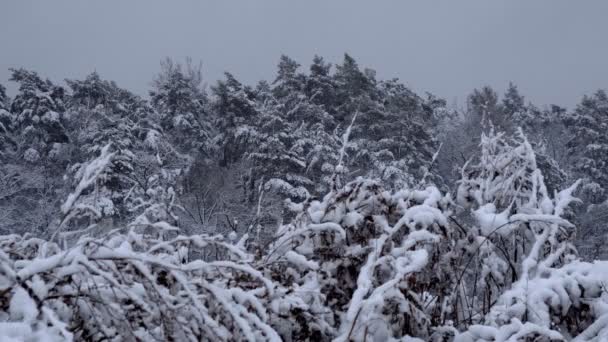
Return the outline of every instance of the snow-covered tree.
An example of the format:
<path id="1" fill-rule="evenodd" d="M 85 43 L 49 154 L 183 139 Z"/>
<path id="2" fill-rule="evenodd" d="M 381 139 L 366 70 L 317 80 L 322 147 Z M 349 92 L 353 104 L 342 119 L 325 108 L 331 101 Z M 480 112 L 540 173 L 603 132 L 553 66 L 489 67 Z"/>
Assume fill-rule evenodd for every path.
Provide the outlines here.
<path id="1" fill-rule="evenodd" d="M 568 144 L 569 153 L 576 158 L 574 161 L 573 169 L 577 174 L 586 179 L 584 186 L 585 191 L 593 202 L 600 202 L 606 199 L 605 192 L 608 187 L 608 175 L 605 171 L 608 167 L 608 137 L 605 132 L 608 127 L 608 96 L 605 91 L 600 90 L 591 96 L 585 96 L 574 112 L 570 113 L 565 119 L 565 123 L 572 133 L 572 138 Z"/>
<path id="2" fill-rule="evenodd" d="M 500 105 L 498 95 L 495 90 L 488 86 L 485 86 L 480 89 L 474 89 L 472 94 L 467 98 L 468 111 L 468 115 L 472 121 L 481 124 L 482 129 L 487 130 L 493 126 L 498 126 L 502 128 L 502 124 L 507 120 L 503 117 Z"/>
<path id="3" fill-rule="evenodd" d="M 46 156 L 52 149 L 55 143 L 64 143 L 68 141 L 63 124 L 63 117 L 65 92 L 63 88 L 55 85 L 49 80 L 44 80 L 35 72 L 22 69 L 11 69 L 12 74 L 10 80 L 19 84 L 18 92 L 12 101 L 10 112 L 14 114 L 14 119 L 11 125 L 20 137 L 20 149 L 24 159 L 34 161 Z"/>
<path id="4" fill-rule="evenodd" d="M 201 152 L 206 152 L 212 134 L 211 119 L 207 109 L 207 97 L 202 84 L 201 64 L 195 67 L 189 59 L 184 65 L 175 62 L 168 58 L 161 63 L 162 70 L 152 83 L 153 89 L 149 92 L 151 103 L 160 115 L 160 122 L 163 129 L 175 140 L 175 144 L 188 151 Z"/>
<path id="5" fill-rule="evenodd" d="M 316 55 L 313 59 L 312 63 L 309 68 L 310 72 L 306 80 L 305 90 L 306 94 L 312 103 L 323 105 L 326 111 L 333 111 L 333 101 L 335 101 L 336 87 L 334 79 L 330 73 L 331 69 L 331 64 L 327 63 L 322 57 Z"/>
<path id="6" fill-rule="evenodd" d="M 10 108 L 9 98 L 6 94 L 6 88 L 0 83 L 0 161 L 6 150 L 12 142 L 9 135 L 13 118 L 12 114 L 9 112 Z"/>
<path id="7" fill-rule="evenodd" d="M 96 71 L 87 76 L 84 80 L 66 80 L 67 85 L 68 84 L 72 91 L 69 102 L 71 106 L 85 106 L 92 109 L 100 105 L 108 106 L 111 102 L 115 100 L 113 90 L 117 88 L 115 84 L 101 79 L 99 74 Z"/>
<path id="8" fill-rule="evenodd" d="M 336 65 L 336 69 L 334 77 L 338 90 L 338 101 L 345 102 L 349 99 L 354 99 L 364 94 L 369 93 L 371 89 L 373 89 L 375 80 L 372 76 L 374 72 L 368 72 L 367 70 L 361 71 L 355 59 L 348 54 L 345 54 L 342 64 Z"/>
<path id="9" fill-rule="evenodd" d="M 605 218 L 608 211 L 607 201 L 608 177 L 606 171 L 608 164 L 608 138 L 605 133 L 608 126 L 608 97 L 604 91 L 600 90 L 590 96 L 585 96 L 573 112 L 562 113 L 568 140 L 566 144 L 567 152 L 566 164 L 571 177 L 578 177 L 583 179 L 580 196 L 584 201 L 584 205 L 580 206 L 576 218 L 581 230 L 578 243 L 586 258 L 593 259 L 600 257 L 604 258 L 606 254 L 601 246 L 604 246 L 608 238 L 606 234 L 606 222 Z"/>
<path id="10" fill-rule="evenodd" d="M 3 105 L 7 109 L 0 109 L 0 213 L 0 230 L 21 233 L 28 231 L 38 235 L 47 228 L 55 215 L 59 198 L 61 194 L 61 178 L 65 165 L 58 156 L 59 147 L 69 142 L 65 127 L 64 104 L 65 97 L 63 88 L 56 86 L 48 80 L 44 80 L 35 72 L 22 69 L 12 69 L 11 80 L 17 82 L 19 86 L 15 97 L 8 107 L 4 94 Z"/>
<path id="11" fill-rule="evenodd" d="M 103 175 L 96 183 L 95 191 L 83 197 L 83 201 L 88 201 L 89 206 L 97 208 L 96 219 L 109 218 L 124 220 L 132 216 L 129 201 L 138 192 L 145 192 L 151 179 L 163 171 L 171 173 L 187 167 L 189 159 L 178 152 L 169 141 L 163 129 L 156 119 L 155 114 L 149 106 L 136 96 L 110 82 L 101 80 L 96 73 L 89 75 L 84 81 L 73 80 L 67 81 L 72 89 L 71 104 L 68 113 L 71 119 L 70 134 L 77 147 L 71 150 L 71 164 L 70 169 L 76 175 L 110 143 L 114 156 L 110 161 L 110 165 L 103 171 Z"/>
<path id="12" fill-rule="evenodd" d="M 212 91 L 215 98 L 212 105 L 216 116 L 216 126 L 220 131 L 214 140 L 220 155 L 220 165 L 225 166 L 238 160 L 244 155 L 243 146 L 240 146 L 236 138 L 237 133 L 240 126 L 252 121 L 258 113 L 255 109 L 255 103 L 253 99 L 254 94 L 250 88 L 242 85 L 231 73 L 225 73 L 225 80 L 221 80 L 217 82 L 216 86 L 212 87 Z"/>
<path id="13" fill-rule="evenodd" d="M 502 104 L 503 112 L 507 120 L 511 119 L 519 113 L 523 113 L 526 109 L 524 97 L 520 94 L 518 89 L 516 85 L 510 82 L 508 87 L 502 99 Z"/>
<path id="14" fill-rule="evenodd" d="M 1 83 L 0 86 L 0 109 L 2 109 L 7 110 L 9 107 L 9 99 L 6 93 L 6 89 Z"/>
<path id="15" fill-rule="evenodd" d="M 306 75 L 296 72 L 301 65 L 294 60 L 285 55 L 281 55 L 278 66 L 277 75 L 273 83 L 274 86 L 272 90 L 275 97 L 280 98 L 284 98 L 289 96 L 297 98 L 298 96 L 303 90 L 306 79 Z"/>
<path id="16" fill-rule="evenodd" d="M 376 90 L 381 100 L 375 101 L 370 97 L 361 100 L 357 107 L 357 116 L 353 129 L 352 140 L 354 145 L 352 159 L 353 169 L 368 169 L 367 176 L 381 179 L 386 186 L 392 186 L 401 187 L 415 183 L 414 179 L 418 179 L 424 175 L 430 166 L 433 154 L 439 147 L 438 143 L 431 135 L 432 124 L 435 111 L 430 107 L 425 106 L 425 101 L 402 84 L 395 80 L 380 82 Z"/>

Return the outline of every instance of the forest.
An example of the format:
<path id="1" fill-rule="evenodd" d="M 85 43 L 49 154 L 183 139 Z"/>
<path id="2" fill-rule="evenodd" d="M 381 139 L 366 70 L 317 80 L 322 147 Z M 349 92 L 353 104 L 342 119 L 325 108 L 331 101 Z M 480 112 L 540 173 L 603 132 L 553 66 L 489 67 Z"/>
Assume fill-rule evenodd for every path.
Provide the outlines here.
<path id="1" fill-rule="evenodd" d="M 547 341 L 608 341 L 608 269 L 606 239 L 608 212 L 608 94 L 602 90 L 584 96 L 574 108 L 530 103 L 512 83 L 502 95 L 486 85 L 472 91 L 462 108 L 430 93 L 418 94 L 396 79 L 379 80 L 374 70 L 362 67 L 348 54 L 335 66 L 317 55 L 307 67 L 286 56 L 280 56 L 275 76 L 248 86 L 228 72 L 219 81 L 208 84 L 201 64 L 164 59 L 144 98 L 93 72 L 83 79 L 50 80 L 35 71 L 11 68 L 12 95 L 0 83 L 0 340 L 5 341 Z"/>

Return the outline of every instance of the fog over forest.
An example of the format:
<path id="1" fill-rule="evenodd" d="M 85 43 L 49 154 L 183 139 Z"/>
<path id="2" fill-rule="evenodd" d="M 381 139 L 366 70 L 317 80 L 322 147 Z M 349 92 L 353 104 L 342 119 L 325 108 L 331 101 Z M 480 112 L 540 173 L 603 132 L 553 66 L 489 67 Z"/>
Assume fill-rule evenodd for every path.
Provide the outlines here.
<path id="1" fill-rule="evenodd" d="M 13 49 L 0 64 L 8 66 L 0 83 L 0 341 L 571 341 L 608 341 L 608 94 L 600 87 L 608 80 L 605 67 L 585 84 L 587 70 L 561 70 L 580 90 L 545 80 L 546 89 L 530 96 L 513 81 L 496 86 L 496 78 L 475 85 L 465 96 L 454 86 L 454 100 L 396 77 L 403 71 L 386 65 L 368 65 L 348 51 L 325 58 L 312 47 L 307 61 L 281 53 L 267 57 L 275 71 L 258 70 L 260 78 L 211 69 L 196 57 L 165 57 L 148 76 L 145 89 L 135 85 L 122 65 L 107 74 L 95 68 L 76 78 L 77 69 L 33 67 L 54 62 L 28 55 L 21 66 L 17 57 L 27 50 Z M 35 26 L 15 34 L 0 30 L 0 43 L 10 38 L 14 48 L 19 35 L 40 37 Z M 14 5 L 15 17 L 36 17 L 42 11 Z M 85 51 L 67 59 L 91 61 Z M 594 36 L 599 25 L 577 29 Z M 228 43 L 233 32 L 214 31 Z M 549 92 L 564 102 L 543 102 Z M 159 40 L 156 44 L 169 49 L 173 43 Z M 537 20 L 555 26 L 548 15 Z M 247 66 L 247 51 L 237 57 Z M 429 75 L 428 79 L 440 82 L 443 76 Z M 282 47 L 281 40 L 264 54 Z M 375 29 L 390 32 L 388 23 Z M 268 20 L 272 14 L 253 13 Z M 467 82 L 483 77 L 477 72 Z M 514 28 L 513 37 L 524 37 Z M 556 9 L 568 8 L 556 1 Z"/>

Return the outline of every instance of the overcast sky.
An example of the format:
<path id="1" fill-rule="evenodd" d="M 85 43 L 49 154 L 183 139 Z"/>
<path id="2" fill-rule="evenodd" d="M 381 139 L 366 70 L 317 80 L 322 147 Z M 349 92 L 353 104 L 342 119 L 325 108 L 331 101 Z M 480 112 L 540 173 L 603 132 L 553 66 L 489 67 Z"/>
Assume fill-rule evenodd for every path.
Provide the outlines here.
<path id="1" fill-rule="evenodd" d="M 2 0 L 0 4 L 0 82 L 7 85 L 9 66 L 30 68 L 58 82 L 65 78 L 81 78 L 93 70 L 127 88 L 140 94 L 145 94 L 162 58 L 168 56 L 179 59 L 189 56 L 204 63 L 204 75 L 210 84 L 228 70 L 245 83 L 272 78 L 280 55 L 285 53 L 307 67 L 315 53 L 333 62 L 340 62 L 345 51 L 351 54 L 361 66 L 375 68 L 380 78 L 397 77 L 417 91 L 430 91 L 452 102 L 457 99 L 460 105 L 473 88 L 488 84 L 502 92 L 510 80 L 516 83 L 526 98 L 540 105 L 554 103 L 570 107 L 577 103 L 582 95 L 600 88 L 608 88 L 608 0 L 573 1 L 569 0 L 483 0 L 407 1 L 309 0 L 301 1 L 279 0 L 208 1 L 114 0 L 94 1 L 72 0 Z"/>

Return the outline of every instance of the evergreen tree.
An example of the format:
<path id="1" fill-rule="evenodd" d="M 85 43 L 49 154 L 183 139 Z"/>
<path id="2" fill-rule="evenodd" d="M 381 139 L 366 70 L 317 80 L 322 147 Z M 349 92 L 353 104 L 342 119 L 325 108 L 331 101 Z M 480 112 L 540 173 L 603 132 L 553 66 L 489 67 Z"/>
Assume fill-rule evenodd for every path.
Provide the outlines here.
<path id="1" fill-rule="evenodd" d="M 359 99 L 356 109 L 357 116 L 353 126 L 352 139 L 353 144 L 352 163 L 352 169 L 366 170 L 365 174 L 370 177 L 382 179 L 386 186 L 403 186 L 407 184 L 411 185 L 415 178 L 419 179 L 425 173 L 431 162 L 432 156 L 438 147 L 437 143 L 431 135 L 436 109 L 426 105 L 424 100 L 396 80 L 378 82 L 377 87 L 370 91 L 373 95 L 366 94 Z"/>
<path id="2" fill-rule="evenodd" d="M 172 146 L 151 108 L 145 102 L 135 95 L 118 87 L 115 83 L 102 80 L 96 72 L 81 80 L 67 80 L 72 91 L 69 110 L 70 124 L 70 135 L 76 146 L 71 151 L 71 170 L 76 173 L 100 153 L 107 146 L 111 146 L 112 158 L 98 179 L 93 194 L 82 194 L 81 200 L 98 209 L 93 220 L 100 220 L 106 218 L 120 222 L 124 222 L 132 218 L 132 204 L 130 200 L 136 194 L 145 192 L 151 179 L 162 168 L 179 170 L 186 167 L 186 162 Z"/>
<path id="3" fill-rule="evenodd" d="M 161 63 L 162 71 L 153 81 L 153 88 L 149 93 L 152 105 L 160 115 L 161 126 L 172 138 L 178 146 L 182 147 L 186 151 L 207 152 L 209 140 L 212 136 L 211 127 L 211 118 L 208 114 L 207 106 L 208 100 L 202 86 L 202 79 L 201 66 L 194 67 L 189 59 L 185 66 L 167 59 Z"/>
<path id="4" fill-rule="evenodd" d="M 472 122 L 481 124 L 481 130 L 487 132 L 491 126 L 503 128 L 501 125 L 504 121 L 499 103 L 498 95 L 490 86 L 485 86 L 480 89 L 474 89 L 473 93 L 468 97 L 467 102 L 468 107 L 467 114 L 467 119 Z M 474 137 L 478 138 L 480 135 L 473 132 L 468 132 Z"/>
<path id="5" fill-rule="evenodd" d="M 322 57 L 315 55 L 310 66 L 310 72 L 307 78 L 305 88 L 305 93 L 312 103 L 324 106 L 325 110 L 333 114 L 335 114 L 334 110 L 336 98 L 336 91 L 337 91 L 335 82 L 330 72 L 331 68 L 331 64 L 325 62 Z"/>
<path id="6" fill-rule="evenodd" d="M 55 85 L 50 80 L 44 80 L 35 72 L 22 69 L 11 69 L 11 80 L 19 84 L 17 95 L 10 104 L 9 111 L 0 109 L 0 122 L 3 127 L 0 133 L 0 196 L 0 210 L 3 214 L 3 218 L 0 222 L 0 230 L 20 233 L 25 229 L 36 234 L 43 232 L 50 226 L 62 191 L 62 177 L 66 164 L 61 150 L 70 143 L 65 127 L 64 105 L 65 99 L 64 89 Z"/>
<path id="7" fill-rule="evenodd" d="M 565 121 L 566 125 L 572 133 L 572 138 L 568 143 L 569 154 L 575 159 L 571 169 L 586 180 L 583 187 L 591 202 L 598 203 L 606 199 L 606 189 L 608 189 L 608 149 L 608 136 L 605 132 L 608 128 L 608 97 L 605 91 L 600 90 L 591 96 L 585 96 L 575 110 L 566 117 Z"/>
<path id="8" fill-rule="evenodd" d="M 282 99 L 273 99 L 265 101 L 258 109 L 259 114 L 253 126 L 245 130 L 241 130 L 241 136 L 248 146 L 246 155 L 253 163 L 253 171 L 250 176 L 256 178 L 250 180 L 256 182 L 262 179 L 266 188 L 287 198 L 301 200 L 312 195 L 317 195 L 326 191 L 329 184 L 327 176 L 333 172 L 330 165 L 337 161 L 339 145 L 337 137 L 328 130 L 326 125 L 331 125 L 332 117 L 317 105 L 311 104 L 307 98 L 302 96 L 297 104 L 282 103 Z"/>
<path id="9" fill-rule="evenodd" d="M 216 116 L 216 126 L 220 132 L 214 139 L 216 147 L 220 150 L 220 165 L 225 166 L 235 162 L 241 158 L 243 154 L 243 146 L 238 143 L 237 136 L 237 131 L 240 126 L 252 122 L 258 114 L 255 108 L 254 93 L 250 88 L 243 86 L 231 73 L 225 73 L 225 80 L 219 80 L 212 90 L 215 97 L 212 106 Z"/>
<path id="10" fill-rule="evenodd" d="M 66 79 L 66 82 L 72 91 L 70 98 L 69 105 L 72 106 L 86 107 L 92 109 L 99 105 L 108 106 L 115 100 L 114 95 L 111 91 L 118 87 L 112 82 L 102 80 L 97 72 L 93 72 L 86 77 L 83 81 Z"/>
<path id="11" fill-rule="evenodd" d="M 375 92 L 375 81 L 372 71 L 365 72 L 360 70 L 357 62 L 350 55 L 345 54 L 342 64 L 337 64 L 333 75 L 333 79 L 335 86 L 335 99 L 332 111 L 335 115 L 338 122 L 346 125 L 360 106 L 362 101 L 366 101 L 367 98 L 372 101 L 376 99 Z"/>
<path id="12" fill-rule="evenodd" d="M 519 113 L 525 112 L 525 108 L 524 97 L 519 94 L 518 88 L 514 84 L 510 82 L 508 88 L 503 97 L 502 101 L 502 105 L 504 113 L 508 119 L 513 117 Z"/>
<path id="13" fill-rule="evenodd" d="M 608 97 L 604 90 L 599 90 L 594 94 L 583 98 L 574 111 L 563 114 L 565 127 L 562 131 L 563 137 L 568 139 L 566 144 L 567 152 L 566 164 L 571 178 L 582 178 L 584 182 L 579 197 L 584 201 L 577 209 L 575 213 L 575 221 L 580 227 L 580 231 L 577 237 L 577 243 L 583 256 L 591 260 L 606 257 L 605 246 L 607 240 L 606 229 L 608 229 L 605 218 L 608 212 L 608 172 L 608 137 L 606 133 L 608 128 Z"/>
<path id="14" fill-rule="evenodd" d="M 52 151 L 56 143 L 67 143 L 68 139 L 63 126 L 64 122 L 63 114 L 64 110 L 65 91 L 62 87 L 54 85 L 50 80 L 44 80 L 35 72 L 22 69 L 11 69 L 12 74 L 10 80 L 19 83 L 18 93 L 11 103 L 11 111 L 15 116 L 11 125 L 20 137 L 21 141 L 19 145 L 25 159 L 34 161 Z"/>
<path id="15" fill-rule="evenodd" d="M 362 72 L 354 58 L 347 54 L 345 54 L 342 64 L 336 65 L 336 71 L 334 75 L 334 78 L 339 87 L 339 95 L 343 100 L 346 98 L 355 98 L 363 94 L 370 92 L 374 84 L 374 80 L 369 77 L 370 75 Z"/>
<path id="16" fill-rule="evenodd" d="M 5 110 L 7 110 L 9 107 L 9 99 L 6 93 L 6 89 L 1 83 L 0 86 L 0 109 Z"/>
<path id="17" fill-rule="evenodd" d="M 314 183 L 304 175 L 306 165 L 305 154 L 300 145 L 298 150 L 296 126 L 286 118 L 280 110 L 280 105 L 273 101 L 267 101 L 258 109 L 260 113 L 250 130 L 242 131 L 241 136 L 244 143 L 248 145 L 246 155 L 252 162 L 253 169 L 249 176 L 251 182 L 256 183 L 262 181 L 267 190 L 272 190 L 288 198 L 304 199 L 309 195 L 306 189 Z"/>
<path id="18" fill-rule="evenodd" d="M 9 135 L 10 130 L 13 119 L 13 117 L 9 111 L 10 107 L 9 99 L 6 93 L 6 88 L 0 83 L 0 160 L 2 160 L 2 156 L 4 155 L 5 151 L 10 145 L 15 144 L 12 140 Z"/>
<path id="19" fill-rule="evenodd" d="M 550 192 L 559 188 L 564 184 L 567 179 L 565 167 L 561 166 L 567 164 L 566 155 L 566 142 L 569 137 L 563 125 L 559 107 L 554 106 L 552 110 L 544 109 L 540 109 L 531 104 L 523 105 L 523 97 L 519 95 L 515 87 L 511 84 L 509 90 L 503 100 L 503 107 L 505 114 L 511 122 L 511 126 L 522 128 L 529 138 L 530 142 L 534 148 L 536 155 L 537 165 L 542 171 L 545 178 L 545 183 Z"/>
<path id="20" fill-rule="evenodd" d="M 302 92 L 306 81 L 306 76 L 297 72 L 300 65 L 294 60 L 285 55 L 282 55 L 279 62 L 278 67 L 277 75 L 273 83 L 273 93 L 276 98 L 283 98 L 289 96 L 297 96 Z"/>

